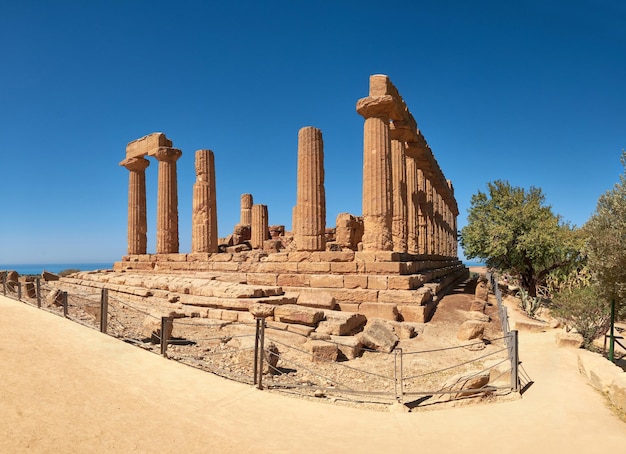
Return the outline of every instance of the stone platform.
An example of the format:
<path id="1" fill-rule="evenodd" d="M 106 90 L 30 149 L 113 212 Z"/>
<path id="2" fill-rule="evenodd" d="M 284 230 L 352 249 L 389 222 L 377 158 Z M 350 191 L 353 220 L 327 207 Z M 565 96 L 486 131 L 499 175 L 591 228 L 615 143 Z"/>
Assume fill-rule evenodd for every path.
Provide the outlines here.
<path id="1" fill-rule="evenodd" d="M 79 281 L 88 286 L 90 281 L 120 285 L 133 288 L 128 293 L 137 294 L 142 288 L 152 290 L 151 295 L 156 295 L 155 290 L 179 295 L 175 300 L 193 305 L 199 304 L 202 298 L 217 298 L 207 294 L 207 281 L 231 282 L 239 285 L 237 295 L 217 294 L 220 299 L 263 298 L 288 295 L 287 300 L 301 305 L 362 314 L 366 316 L 398 321 L 427 322 L 439 297 L 453 286 L 469 277 L 469 272 L 458 259 L 389 252 L 292 252 L 270 253 L 256 250 L 242 253 L 192 254 L 158 254 L 125 256 L 123 260 L 114 264 L 114 274 L 81 273 Z M 173 295 L 159 295 L 169 300 L 173 299 Z M 220 305 L 206 301 L 207 305 Z M 241 310 L 248 309 L 239 304 Z M 189 300 L 196 297 L 195 303 Z"/>

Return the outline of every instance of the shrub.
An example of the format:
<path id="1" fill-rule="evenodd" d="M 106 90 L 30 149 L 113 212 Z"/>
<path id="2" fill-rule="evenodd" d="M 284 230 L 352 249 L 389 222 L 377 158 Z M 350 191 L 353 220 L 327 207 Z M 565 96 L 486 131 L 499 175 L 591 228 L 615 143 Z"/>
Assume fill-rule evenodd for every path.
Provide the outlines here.
<path id="1" fill-rule="evenodd" d="M 610 325 L 610 302 L 603 298 L 598 285 L 591 285 L 584 287 L 565 289 L 554 297 L 553 302 L 554 306 L 551 313 L 565 322 L 583 336 L 584 344 L 584 348 L 590 348 L 594 339 L 606 333 Z"/>
<path id="2" fill-rule="evenodd" d="M 59 276 L 64 277 L 68 276 L 75 273 L 80 272 L 80 270 L 78 269 L 64 269 L 58 273 Z"/>

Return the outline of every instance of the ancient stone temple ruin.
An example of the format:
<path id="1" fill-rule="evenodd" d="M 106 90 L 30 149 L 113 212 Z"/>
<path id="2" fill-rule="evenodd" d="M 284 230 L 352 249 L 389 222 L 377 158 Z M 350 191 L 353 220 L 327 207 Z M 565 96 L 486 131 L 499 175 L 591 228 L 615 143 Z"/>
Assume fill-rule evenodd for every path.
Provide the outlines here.
<path id="1" fill-rule="evenodd" d="M 440 296 L 457 283 L 468 277 L 468 271 L 457 258 L 457 206 L 452 183 L 446 179 L 409 109 L 387 76 L 374 74 L 370 79 L 369 95 L 357 101 L 356 110 L 364 119 L 362 213 L 340 213 L 333 228 L 326 225 L 326 194 L 324 186 L 324 148 L 322 131 L 313 127 L 303 127 L 298 134 L 297 184 L 291 231 L 268 224 L 268 206 L 254 203 L 253 194 L 242 194 L 240 221 L 226 238 L 218 239 L 214 155 L 211 150 L 198 150 L 195 155 L 196 179 L 193 190 L 192 251 L 179 252 L 176 161 L 182 154 L 163 133 L 154 133 L 129 143 L 122 164 L 129 172 L 128 227 L 128 254 L 104 277 L 86 273 L 80 277 L 82 285 L 115 287 L 117 291 L 152 298 L 155 305 L 172 305 L 184 316 L 199 316 L 233 321 L 252 320 L 251 305 L 259 303 L 271 305 L 273 315 L 266 319 L 275 327 L 308 335 L 316 331 L 339 335 L 352 333 L 368 319 L 380 318 L 397 323 L 424 322 L 428 320 Z M 159 162 L 156 239 L 156 253 L 146 251 L 146 189 L 145 172 L 151 156 Z"/>

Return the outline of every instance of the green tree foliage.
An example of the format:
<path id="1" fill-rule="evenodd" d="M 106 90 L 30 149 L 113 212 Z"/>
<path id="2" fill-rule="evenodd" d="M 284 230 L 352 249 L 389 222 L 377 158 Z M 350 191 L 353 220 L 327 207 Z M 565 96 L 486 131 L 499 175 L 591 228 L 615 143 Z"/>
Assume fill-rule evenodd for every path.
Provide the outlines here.
<path id="1" fill-rule="evenodd" d="M 506 181 L 488 182 L 488 193 L 479 192 L 472 196 L 467 225 L 461 231 L 461 244 L 468 259 L 478 258 L 486 262 L 487 266 L 518 277 L 523 288 L 527 290 L 530 296 L 536 296 L 536 286 L 545 283 L 545 278 L 551 271 L 561 267 L 565 267 L 580 259 L 582 237 L 577 230 L 561 222 L 560 217 L 552 213 L 551 207 L 545 205 L 545 198 L 540 189 L 532 187 L 527 191 L 522 188 L 513 187 Z"/>
<path id="2" fill-rule="evenodd" d="M 590 348 L 594 339 L 605 334 L 610 325 L 610 304 L 602 297 L 599 285 L 587 285 L 589 286 L 567 288 L 555 295 L 553 300 L 552 315 L 564 320 L 567 324 L 583 336 L 584 348 Z"/>
<path id="3" fill-rule="evenodd" d="M 615 298 L 616 302 L 624 308 L 626 300 L 626 152 L 622 151 L 621 162 L 625 169 L 625 173 L 620 176 L 620 180 L 615 186 L 600 197 L 597 204 L 596 210 L 584 227 L 585 232 L 588 236 L 587 249 L 589 266 L 601 288 L 602 295 L 608 300 Z"/>

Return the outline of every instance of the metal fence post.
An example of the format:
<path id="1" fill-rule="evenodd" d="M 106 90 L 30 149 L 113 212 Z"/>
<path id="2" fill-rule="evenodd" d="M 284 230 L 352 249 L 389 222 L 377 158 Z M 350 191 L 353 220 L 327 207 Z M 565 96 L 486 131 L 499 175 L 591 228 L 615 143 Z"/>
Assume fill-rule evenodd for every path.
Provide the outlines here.
<path id="1" fill-rule="evenodd" d="M 519 363 L 518 340 L 518 331 L 513 329 L 510 333 L 511 337 L 511 347 L 510 351 L 511 361 L 511 387 L 514 392 L 520 392 L 519 369 Z"/>
<path id="2" fill-rule="evenodd" d="M 160 334 L 161 334 L 160 338 L 161 342 L 161 353 L 163 357 L 167 357 L 167 347 L 169 340 L 169 330 L 171 326 L 172 322 L 172 318 L 168 317 L 161 317 L 161 330 Z"/>
<path id="3" fill-rule="evenodd" d="M 100 332 L 107 334 L 108 314 L 108 289 L 103 288 L 101 292 L 100 316 Z"/>
<path id="4" fill-rule="evenodd" d="M 258 382 L 258 389 L 263 389 L 262 384 L 263 369 L 264 361 L 264 344 L 265 324 L 265 320 L 263 317 L 260 324 L 260 334 L 259 353 Z"/>
<path id="5" fill-rule="evenodd" d="M 62 294 L 63 311 L 63 315 L 66 319 L 67 318 L 68 312 L 68 293 L 64 291 Z"/>
<path id="6" fill-rule="evenodd" d="M 262 319 L 258 317 L 256 319 L 255 341 L 254 348 L 254 358 L 253 375 L 254 373 L 253 380 L 253 384 L 257 386 L 258 378 L 258 351 L 260 336 L 260 327 Z"/>
<path id="7" fill-rule="evenodd" d="M 22 297 L 22 283 L 20 282 L 17 283 L 18 287 L 18 291 L 17 293 L 18 299 L 17 297 L 18 301 L 21 301 Z"/>
<path id="8" fill-rule="evenodd" d="M 403 403 L 404 392 L 403 387 L 403 352 L 401 348 L 394 349 L 394 362 L 395 398 L 399 403 Z"/>
<path id="9" fill-rule="evenodd" d="M 37 307 L 40 308 L 41 308 L 41 290 L 40 279 L 38 276 L 36 279 L 36 285 L 37 303 Z"/>

